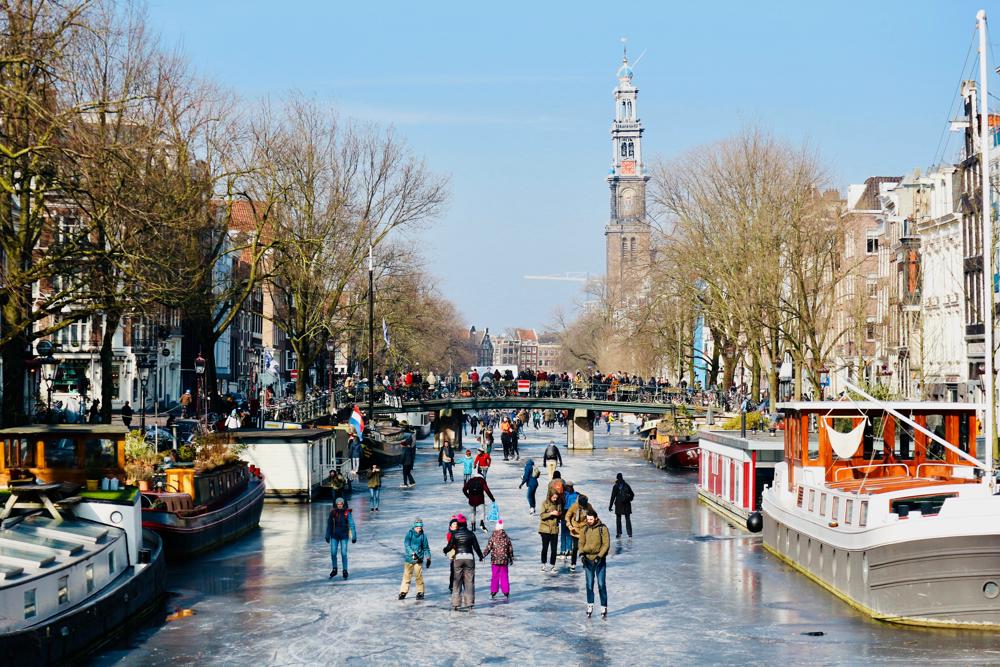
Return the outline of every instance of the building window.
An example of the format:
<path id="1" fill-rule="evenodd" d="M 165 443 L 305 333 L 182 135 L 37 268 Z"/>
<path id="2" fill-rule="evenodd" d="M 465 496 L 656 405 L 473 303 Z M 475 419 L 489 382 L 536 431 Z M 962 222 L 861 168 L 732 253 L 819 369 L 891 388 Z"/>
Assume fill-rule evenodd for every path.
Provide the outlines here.
<path id="1" fill-rule="evenodd" d="M 630 241 L 630 250 L 632 257 L 632 259 L 635 259 L 637 247 L 636 249 L 636 238 L 632 237 Z"/>
<path id="2" fill-rule="evenodd" d="M 68 580 L 68 575 L 66 576 L 59 577 L 58 582 L 58 604 L 62 605 L 68 603 L 69 599 Z"/>
<path id="3" fill-rule="evenodd" d="M 24 591 L 24 619 L 28 619 L 36 616 L 37 612 L 36 599 L 36 589 L 31 589 Z"/>
<path id="4" fill-rule="evenodd" d="M 867 276 L 866 282 L 867 294 L 869 298 L 875 298 L 877 295 L 877 279 L 873 276 Z"/>
<path id="5" fill-rule="evenodd" d="M 879 240 L 877 236 L 868 236 L 866 239 L 866 255 L 877 255 L 879 248 Z"/>
<path id="6" fill-rule="evenodd" d="M 873 322 L 866 322 L 866 339 L 868 342 L 872 342 L 876 340 L 876 324 Z"/>

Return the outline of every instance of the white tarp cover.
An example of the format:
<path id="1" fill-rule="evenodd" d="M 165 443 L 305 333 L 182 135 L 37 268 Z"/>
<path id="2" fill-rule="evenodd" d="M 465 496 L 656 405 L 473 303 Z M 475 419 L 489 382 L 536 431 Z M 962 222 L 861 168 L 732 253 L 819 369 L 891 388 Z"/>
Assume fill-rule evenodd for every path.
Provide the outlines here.
<path id="1" fill-rule="evenodd" d="M 848 459 L 853 456 L 861 444 L 867 423 L 867 419 L 862 419 L 860 423 L 848 433 L 841 433 L 837 431 L 830 425 L 829 420 L 830 418 L 826 417 L 822 420 L 834 453 L 841 459 Z"/>

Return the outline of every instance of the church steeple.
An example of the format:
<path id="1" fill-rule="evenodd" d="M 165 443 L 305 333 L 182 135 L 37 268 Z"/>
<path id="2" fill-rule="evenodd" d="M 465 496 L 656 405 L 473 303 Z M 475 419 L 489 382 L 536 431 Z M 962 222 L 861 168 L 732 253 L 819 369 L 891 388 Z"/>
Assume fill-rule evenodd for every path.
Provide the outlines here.
<path id="1" fill-rule="evenodd" d="M 626 49 L 623 53 L 622 63 L 616 72 L 617 84 L 614 90 L 615 113 L 611 127 L 612 161 L 607 180 L 611 191 L 609 221 L 605 231 L 607 247 L 607 284 L 609 295 L 614 302 L 623 306 L 635 302 L 640 295 L 651 260 L 651 236 L 646 214 L 646 184 L 649 179 L 644 170 L 642 147 L 643 127 L 638 115 L 637 100 L 638 90 L 633 84 L 634 64 L 629 62 Z"/>

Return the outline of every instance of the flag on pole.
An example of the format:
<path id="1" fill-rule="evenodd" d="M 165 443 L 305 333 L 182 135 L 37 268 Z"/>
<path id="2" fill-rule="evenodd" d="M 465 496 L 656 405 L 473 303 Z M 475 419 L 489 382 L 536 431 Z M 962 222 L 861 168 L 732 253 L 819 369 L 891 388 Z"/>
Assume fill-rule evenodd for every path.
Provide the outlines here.
<path id="1" fill-rule="evenodd" d="M 358 406 L 355 404 L 353 411 L 349 419 L 349 424 L 354 427 L 357 432 L 359 437 L 363 437 L 364 425 L 364 421 L 363 416 Z"/>
<path id="2" fill-rule="evenodd" d="M 387 350 L 390 346 L 390 339 L 387 324 L 385 319 L 383 316 L 382 321 L 382 327 L 383 337 Z"/>

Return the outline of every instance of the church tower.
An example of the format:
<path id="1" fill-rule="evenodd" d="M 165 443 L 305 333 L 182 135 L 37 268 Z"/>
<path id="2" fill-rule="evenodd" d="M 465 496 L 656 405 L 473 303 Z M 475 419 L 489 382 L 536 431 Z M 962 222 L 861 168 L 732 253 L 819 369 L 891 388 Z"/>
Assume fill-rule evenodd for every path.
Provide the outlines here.
<path id="1" fill-rule="evenodd" d="M 642 295 L 652 257 L 650 228 L 646 215 L 646 187 L 649 177 L 645 175 L 642 151 L 643 128 L 637 112 L 637 89 L 632 85 L 633 71 L 625 52 L 621 66 L 617 72 L 618 84 L 614 91 L 615 114 L 611 129 L 612 149 L 612 163 L 607 180 L 610 187 L 610 218 L 606 228 L 606 280 L 609 302 L 616 309 L 634 307 Z"/>

